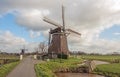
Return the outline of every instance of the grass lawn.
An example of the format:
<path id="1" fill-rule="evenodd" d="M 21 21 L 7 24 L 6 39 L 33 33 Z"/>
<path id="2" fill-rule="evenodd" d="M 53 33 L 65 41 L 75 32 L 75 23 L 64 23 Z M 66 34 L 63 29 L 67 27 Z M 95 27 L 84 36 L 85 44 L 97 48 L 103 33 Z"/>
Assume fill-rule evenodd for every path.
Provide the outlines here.
<path id="1" fill-rule="evenodd" d="M 72 68 L 76 67 L 76 64 L 81 63 L 84 59 L 87 60 L 85 59 L 96 60 L 107 61 L 112 63 L 113 64 L 108 64 L 98 65 L 94 71 L 93 71 L 94 73 L 103 75 L 113 77 L 120 77 L 120 63 L 118 62 L 119 63 L 114 63 L 115 60 L 120 60 L 120 56 L 106 55 L 80 55 L 82 56 L 78 56 L 78 58 L 70 58 L 67 60 L 62 60 L 60 64 L 60 59 L 55 59 L 55 60 L 53 59 L 48 62 L 43 63 L 39 64 L 36 65 L 35 68 L 37 75 L 37 77 L 55 77 L 54 73 L 52 72 L 56 72 L 55 71 L 60 69 L 61 68 Z"/>
<path id="2" fill-rule="evenodd" d="M 77 64 L 82 62 L 84 60 L 80 59 L 74 58 L 70 58 L 65 60 L 62 59 L 60 64 L 60 59 L 51 60 L 48 62 L 43 63 L 39 64 L 36 65 L 35 68 L 37 76 L 38 77 L 55 77 L 55 76 L 54 72 L 58 70 L 64 68 L 62 69 L 68 68 L 72 68 L 77 66 Z"/>
<path id="3" fill-rule="evenodd" d="M 6 64 L 0 67 L 0 77 L 6 77 L 7 74 L 20 62 L 11 62 L 13 63 Z"/>
<path id="4" fill-rule="evenodd" d="M 118 55 L 113 56 L 115 55 L 81 55 L 80 57 L 84 59 L 85 59 L 98 60 L 112 62 L 110 63 L 117 61 L 115 60 L 119 60 L 120 63 L 120 56 Z"/>
<path id="5" fill-rule="evenodd" d="M 108 64 L 98 65 L 94 71 L 95 73 L 100 74 L 107 76 L 114 77 L 120 77 L 120 63 L 117 63 L 113 64 Z"/>

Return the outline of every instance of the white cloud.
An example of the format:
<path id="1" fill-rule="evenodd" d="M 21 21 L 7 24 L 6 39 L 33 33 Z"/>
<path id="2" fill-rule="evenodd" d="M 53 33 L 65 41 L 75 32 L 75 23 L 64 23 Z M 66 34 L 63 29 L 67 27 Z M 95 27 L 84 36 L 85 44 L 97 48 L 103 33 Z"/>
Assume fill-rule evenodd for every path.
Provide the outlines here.
<path id="1" fill-rule="evenodd" d="M 69 46 L 71 50 L 73 50 L 80 51 L 78 50 L 84 51 L 90 53 L 94 53 L 92 52 L 96 53 L 100 53 L 104 54 L 112 52 L 120 52 L 120 47 L 119 49 L 120 41 L 113 41 L 101 39 L 97 39 L 99 40 L 95 40 L 88 43 L 90 44 L 84 45 L 79 43 L 74 45 L 75 44 L 72 44 Z"/>
<path id="2" fill-rule="evenodd" d="M 30 36 L 31 38 L 35 38 L 39 37 L 41 32 L 36 32 L 31 30 L 30 32 Z"/>
<path id="3" fill-rule="evenodd" d="M 11 53 L 12 52 L 21 52 L 21 50 L 25 45 L 26 49 L 27 49 L 29 50 L 25 52 L 29 52 L 34 51 L 34 48 L 38 46 L 39 43 L 33 42 L 27 42 L 24 38 L 18 37 L 14 35 L 9 31 L 1 31 L 0 34 L 0 50 L 2 50 L 2 51 Z"/>
<path id="4" fill-rule="evenodd" d="M 1 32 L 0 35 L 1 33 L 0 38 L 0 40 L 3 40 L 1 41 L 0 42 L 2 44 L 6 44 L 15 45 L 20 43 L 24 44 L 22 43 L 25 43 L 25 40 L 22 38 L 14 36 L 10 31 L 4 31 L 6 32 Z"/>
<path id="5" fill-rule="evenodd" d="M 49 28 L 51 27 L 42 20 L 43 16 L 42 12 L 46 14 L 49 14 L 49 10 L 48 13 L 46 12 L 44 12 L 48 10 L 42 10 L 44 11 L 34 9 L 31 10 L 26 10 L 28 11 L 24 10 L 23 10 L 16 14 L 17 15 L 16 22 L 22 26 L 23 26 L 31 30 L 31 29 L 36 31 L 37 30 L 42 30 L 43 31 Z"/>
<path id="6" fill-rule="evenodd" d="M 75 49 L 79 49 L 80 46 L 80 49 L 88 51 L 93 50 L 98 51 L 97 46 L 98 48 L 100 47 L 101 49 L 109 51 L 108 48 L 110 47 L 117 51 L 119 49 L 113 46 L 117 45 L 116 44 L 116 40 L 115 43 L 111 42 L 108 42 L 109 40 L 102 41 L 99 37 L 100 33 L 104 30 L 111 27 L 115 24 L 120 24 L 120 1 L 118 0 L 63 0 L 63 3 L 65 7 L 65 19 L 67 27 L 75 30 L 81 33 L 82 34 L 81 38 L 75 36 L 75 37 L 71 35 L 68 37 L 70 46 L 71 45 L 75 44 L 75 48 L 73 45 L 72 49 L 77 48 Z M 36 37 L 40 35 L 39 32 L 37 35 L 36 32 L 36 31 L 40 31 L 45 35 L 43 36 L 48 37 L 48 29 L 52 27 L 53 28 L 54 26 L 47 23 L 42 20 L 43 16 L 46 16 L 56 21 L 58 21 L 58 23 L 61 23 L 61 1 L 59 0 L 25 0 L 27 1 L 22 0 L 18 1 L 14 0 L 3 0 L 5 1 L 0 1 L 0 13 L 3 14 L 7 12 L 9 12 L 13 13 L 16 17 L 16 22 L 22 26 L 23 26 L 32 31 L 31 33 L 31 37 Z M 109 46 L 107 47 L 103 45 L 107 43 L 106 42 L 112 46 Z M 118 32 L 117 35 L 119 35 Z M 96 42 L 95 43 L 95 44 L 92 43 Z M 34 30 L 35 32 L 33 32 Z M 34 35 L 35 33 L 36 35 Z M 119 42 L 118 40 L 117 42 Z M 116 33 L 115 34 L 116 36 Z"/>
<path id="7" fill-rule="evenodd" d="M 8 52 L 16 52 L 20 49 L 21 45 L 28 43 L 22 38 L 14 36 L 10 31 L 1 31 L 0 36 L 0 49 L 1 49 Z"/>
<path id="8" fill-rule="evenodd" d="M 119 36 L 120 34 L 120 32 L 115 32 L 117 33 L 113 33 L 114 35 Z"/>

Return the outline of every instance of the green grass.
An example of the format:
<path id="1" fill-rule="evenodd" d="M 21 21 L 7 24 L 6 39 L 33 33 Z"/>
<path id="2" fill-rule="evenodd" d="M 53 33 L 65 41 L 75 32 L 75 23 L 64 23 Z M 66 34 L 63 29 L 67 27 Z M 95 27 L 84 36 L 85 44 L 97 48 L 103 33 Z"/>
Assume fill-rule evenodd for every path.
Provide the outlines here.
<path id="1" fill-rule="evenodd" d="M 55 74 L 52 72 L 53 71 L 48 68 L 48 64 L 44 63 L 40 64 L 35 65 L 35 69 L 37 77 L 55 77 Z M 44 64 L 45 64 L 45 65 L 44 66 Z"/>
<path id="2" fill-rule="evenodd" d="M 116 77 L 120 77 L 120 64 L 118 63 L 114 63 L 116 64 L 108 64 L 98 65 L 94 71 L 95 73 L 107 76 Z"/>
<path id="3" fill-rule="evenodd" d="M 106 61 L 111 63 L 113 64 L 108 64 L 98 65 L 94 71 L 95 73 L 107 76 L 114 77 L 120 77 L 120 56 L 118 55 L 81 55 L 83 56 L 78 56 L 81 57 L 83 59 L 95 60 Z"/>
<path id="4" fill-rule="evenodd" d="M 36 65 L 35 68 L 37 76 L 38 77 L 55 77 L 55 76 L 54 72 L 58 71 L 60 69 L 65 69 L 70 68 L 71 69 L 78 66 L 76 65 L 80 63 L 84 60 L 75 58 L 70 58 L 66 60 L 61 59 L 63 60 L 61 62 L 60 64 L 60 59 L 52 60 L 51 61 L 39 64 Z"/>
<path id="5" fill-rule="evenodd" d="M 35 68 L 37 76 L 38 77 L 55 77 L 54 73 L 52 73 L 60 69 L 65 68 L 69 68 L 71 69 L 78 66 L 75 64 L 77 64 L 81 63 L 84 59 L 87 60 L 85 59 L 94 60 L 98 60 L 110 62 L 113 64 L 110 64 L 98 65 L 94 71 L 93 71 L 94 73 L 103 75 L 113 77 L 120 77 L 120 63 L 118 62 L 119 63 L 114 63 L 117 59 L 118 60 L 120 61 L 120 56 L 108 55 L 80 55 L 82 56 L 78 56 L 78 58 L 70 58 L 67 60 L 63 60 L 61 61 L 62 63 L 61 62 L 60 64 L 60 59 L 55 59 L 55 60 L 53 59 L 48 62 L 43 63 L 39 64 L 36 65 Z"/>
<path id="6" fill-rule="evenodd" d="M 83 56 L 79 56 L 84 59 L 96 60 L 107 61 L 112 63 L 117 61 L 117 59 L 120 63 L 120 56 L 119 55 L 113 56 L 115 55 L 81 55 Z"/>
<path id="7" fill-rule="evenodd" d="M 0 77 L 6 77 L 7 74 L 20 62 L 11 62 L 13 63 L 6 64 L 0 67 Z"/>
<path id="8" fill-rule="evenodd" d="M 19 59 L 19 56 L 13 55 L 1 54 L 0 55 L 0 59 Z"/>

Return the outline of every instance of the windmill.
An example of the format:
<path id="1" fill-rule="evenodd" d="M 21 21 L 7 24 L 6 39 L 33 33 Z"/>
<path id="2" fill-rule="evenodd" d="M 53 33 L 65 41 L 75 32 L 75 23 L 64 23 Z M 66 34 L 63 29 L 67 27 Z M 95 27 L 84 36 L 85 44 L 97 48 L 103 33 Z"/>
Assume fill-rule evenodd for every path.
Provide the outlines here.
<path id="1" fill-rule="evenodd" d="M 29 50 L 25 48 L 25 44 L 22 49 L 21 47 L 21 53 L 20 54 L 24 55 L 25 53 L 25 51 Z"/>
<path id="2" fill-rule="evenodd" d="M 50 29 L 49 35 L 48 50 L 48 54 L 53 54 L 53 53 L 58 55 L 59 54 L 64 54 L 68 56 L 69 55 L 69 51 L 67 41 L 67 37 L 70 33 L 74 33 L 78 35 L 82 35 L 81 34 L 71 29 L 66 29 L 65 21 L 64 14 L 64 7 L 62 4 L 62 25 L 57 23 L 50 19 L 46 17 L 43 18 L 44 21 L 57 27 L 54 29 Z"/>

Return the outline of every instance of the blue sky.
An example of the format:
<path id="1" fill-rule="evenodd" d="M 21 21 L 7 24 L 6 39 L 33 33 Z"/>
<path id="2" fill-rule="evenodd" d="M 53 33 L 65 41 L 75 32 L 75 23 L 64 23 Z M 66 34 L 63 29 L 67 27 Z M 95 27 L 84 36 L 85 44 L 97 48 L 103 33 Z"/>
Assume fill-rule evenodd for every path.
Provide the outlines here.
<path id="1" fill-rule="evenodd" d="M 8 15 L 4 15 L 4 16 L 0 18 L 0 26 L 1 24 L 0 30 L 3 31 L 9 31 L 14 35 L 17 37 L 19 37 L 23 38 L 28 42 L 40 42 L 45 41 L 45 39 L 42 34 L 38 37 L 36 38 L 31 38 L 30 35 L 29 31 L 25 28 L 22 26 L 18 25 L 15 21 L 15 16 L 12 14 L 6 14 Z"/>
<path id="2" fill-rule="evenodd" d="M 113 33 L 118 33 L 119 32 L 120 34 L 120 26 L 118 25 L 114 25 L 114 26 L 110 28 L 105 30 L 100 34 L 100 38 L 111 40 L 120 40 L 120 35 L 116 35 Z"/>
<path id="3" fill-rule="evenodd" d="M 4 15 L 4 16 L 0 18 L 0 26 L 1 24 L 0 30 L 5 31 L 9 31 L 16 36 L 24 38 L 26 41 L 31 42 L 40 42 L 45 40 L 43 39 L 45 39 L 42 35 L 36 38 L 31 38 L 30 35 L 29 31 L 25 28 L 22 26 L 18 25 L 15 21 L 15 16 L 12 14 L 6 14 L 8 15 Z M 102 32 L 99 37 L 102 39 L 113 40 L 119 40 L 120 39 L 120 35 L 116 35 L 113 33 L 115 33 L 119 32 L 120 34 L 120 26 L 118 25 L 114 25 L 113 27 L 106 29 L 103 31 Z"/>
<path id="4" fill-rule="evenodd" d="M 25 29 L 15 23 L 15 16 L 14 16 L 11 14 L 6 14 L 8 15 L 4 15 L 4 16 L 0 18 L 0 22 L 1 28 L 0 29 L 4 31 L 7 30 L 8 30 L 13 33 L 13 34 L 17 36 L 21 36 L 22 38 L 23 34 L 22 36 L 22 31 L 24 31 L 26 32 L 24 32 L 25 34 L 26 35 L 27 35 L 26 31 L 24 30 Z"/>

